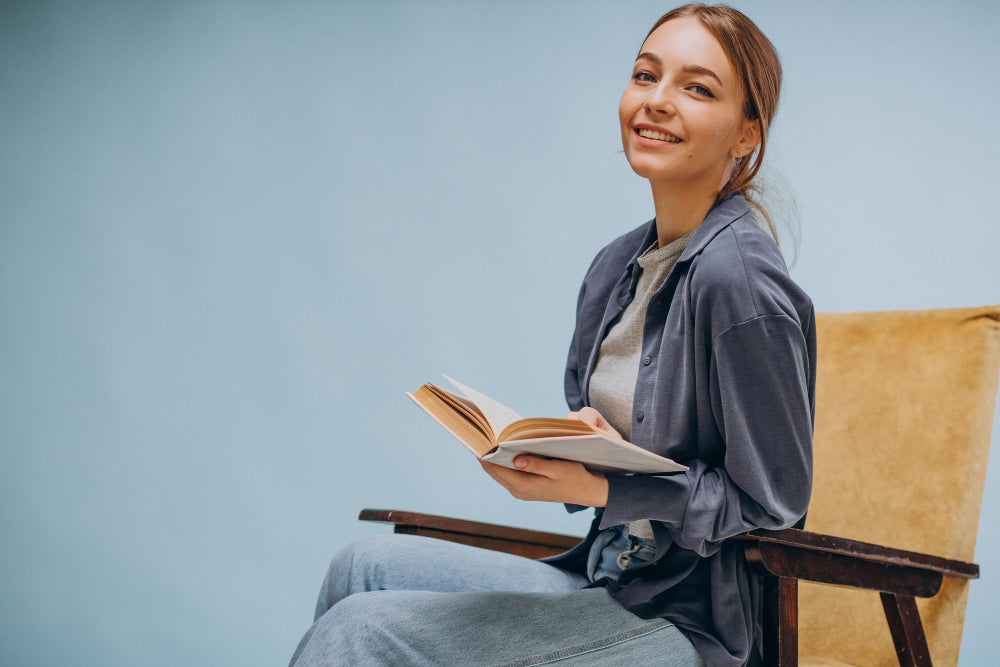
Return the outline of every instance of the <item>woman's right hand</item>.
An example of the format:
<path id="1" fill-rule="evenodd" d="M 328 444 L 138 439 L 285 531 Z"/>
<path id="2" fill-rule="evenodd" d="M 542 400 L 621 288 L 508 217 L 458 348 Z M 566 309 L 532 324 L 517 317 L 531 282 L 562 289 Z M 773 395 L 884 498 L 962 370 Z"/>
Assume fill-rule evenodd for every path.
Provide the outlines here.
<path id="1" fill-rule="evenodd" d="M 565 419 L 578 419 L 599 429 L 606 432 L 614 437 L 624 440 L 623 436 L 617 432 L 603 416 L 595 409 L 589 406 L 577 411 L 571 411 L 566 414 Z"/>

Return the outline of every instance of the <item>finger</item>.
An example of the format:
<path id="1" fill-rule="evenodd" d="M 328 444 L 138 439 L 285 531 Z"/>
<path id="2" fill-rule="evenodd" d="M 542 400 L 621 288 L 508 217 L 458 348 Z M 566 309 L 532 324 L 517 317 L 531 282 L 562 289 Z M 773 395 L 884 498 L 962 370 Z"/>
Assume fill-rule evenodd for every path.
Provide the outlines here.
<path id="1" fill-rule="evenodd" d="M 493 478 L 504 484 L 513 482 L 524 477 L 521 470 L 514 470 L 507 466 L 497 464 L 490 462 L 480 461 L 484 468 Z"/>
<path id="2" fill-rule="evenodd" d="M 585 420 L 600 414 L 597 410 L 588 406 L 586 406 L 577 411 L 571 411 L 567 413 L 566 418 L 572 418 Z"/>
<path id="3" fill-rule="evenodd" d="M 514 465 L 519 471 L 535 473 L 544 468 L 545 460 L 531 455 L 519 455 L 512 460 Z"/>
<path id="4" fill-rule="evenodd" d="M 588 420 L 589 423 L 600 429 L 605 429 L 610 427 L 610 424 L 600 412 L 593 408 L 585 408 L 589 417 L 593 420 L 592 421 Z"/>
<path id="5" fill-rule="evenodd" d="M 606 419 L 600 412 L 590 406 L 586 406 L 579 411 L 579 418 L 589 424 L 612 435 L 620 438 L 621 436 L 613 426 Z"/>
<path id="6" fill-rule="evenodd" d="M 480 463 L 483 469 L 491 476 L 499 481 L 502 474 L 509 469 L 504 466 L 485 461 L 480 460 Z"/>
<path id="7" fill-rule="evenodd" d="M 488 462 L 483 461 L 479 460 L 480 464 L 484 471 L 488 474 L 494 477 L 493 469 L 494 465 Z"/>
<path id="8" fill-rule="evenodd" d="M 617 430 L 605 419 L 602 417 L 596 427 L 600 429 L 617 436 L 618 434 Z"/>
<path id="9" fill-rule="evenodd" d="M 583 410 L 576 412 L 574 418 L 581 421 L 591 425 L 596 425 L 596 420 L 593 415 Z"/>
<path id="10" fill-rule="evenodd" d="M 514 492 L 511 479 L 507 475 L 517 475 L 517 472 L 493 463 L 480 461 L 481 465 L 490 477 L 503 487 L 512 493 Z"/>
<path id="11" fill-rule="evenodd" d="M 518 455 L 512 460 L 518 471 L 526 472 L 545 477 L 557 477 L 565 473 L 568 466 L 574 465 L 577 463 L 559 459 L 549 459 L 528 455 Z"/>
<path id="12" fill-rule="evenodd" d="M 480 461 L 490 475 L 514 497 L 522 500 L 537 499 L 539 484 L 549 482 L 544 476 L 491 463 Z"/>

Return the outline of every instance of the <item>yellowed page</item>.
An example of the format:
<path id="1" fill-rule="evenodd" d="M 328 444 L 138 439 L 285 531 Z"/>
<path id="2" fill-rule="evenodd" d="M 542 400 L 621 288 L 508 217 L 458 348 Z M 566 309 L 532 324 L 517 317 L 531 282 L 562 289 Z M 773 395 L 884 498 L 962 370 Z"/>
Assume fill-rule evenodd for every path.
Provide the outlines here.
<path id="1" fill-rule="evenodd" d="M 575 435 L 589 435 L 599 431 L 595 428 L 579 419 L 543 418 L 527 418 L 521 419 L 509 425 L 495 438 L 497 442 L 539 437 L 553 437 Z"/>
<path id="2" fill-rule="evenodd" d="M 516 412 L 495 400 L 453 379 L 441 372 L 443 376 L 457 388 L 469 399 L 474 402 L 488 422 L 494 434 L 499 434 L 511 423 L 522 418 Z"/>
<path id="3" fill-rule="evenodd" d="M 442 401 L 448 405 L 457 413 L 474 422 L 481 431 L 489 437 L 491 441 L 495 441 L 495 434 L 491 431 L 491 426 L 479 407 L 468 398 L 428 382 L 423 385 L 428 391 L 433 393 Z"/>
<path id="4" fill-rule="evenodd" d="M 494 445 L 486 435 L 482 433 L 468 416 L 462 414 L 446 403 L 425 384 L 413 393 L 405 392 L 415 403 L 478 457 L 481 457 L 494 449 Z"/>

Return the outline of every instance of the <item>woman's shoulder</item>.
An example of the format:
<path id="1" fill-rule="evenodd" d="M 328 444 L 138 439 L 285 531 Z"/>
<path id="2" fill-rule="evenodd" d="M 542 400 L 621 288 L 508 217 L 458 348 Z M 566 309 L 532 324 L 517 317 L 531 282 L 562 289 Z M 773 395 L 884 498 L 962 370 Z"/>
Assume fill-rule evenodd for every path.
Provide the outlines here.
<path id="1" fill-rule="evenodd" d="M 721 331 L 730 326 L 764 315 L 785 315 L 796 321 L 804 329 L 812 322 L 813 304 L 806 292 L 791 278 L 783 256 L 771 234 L 761 226 L 750 211 L 719 231 L 693 258 L 687 275 L 693 310 L 712 317 L 713 329 Z"/>
<path id="2" fill-rule="evenodd" d="M 588 270 L 585 280 L 606 279 L 612 278 L 617 279 L 636 253 L 636 249 L 650 233 L 650 229 L 656 224 L 654 218 L 618 236 L 600 249 L 594 257 Z"/>

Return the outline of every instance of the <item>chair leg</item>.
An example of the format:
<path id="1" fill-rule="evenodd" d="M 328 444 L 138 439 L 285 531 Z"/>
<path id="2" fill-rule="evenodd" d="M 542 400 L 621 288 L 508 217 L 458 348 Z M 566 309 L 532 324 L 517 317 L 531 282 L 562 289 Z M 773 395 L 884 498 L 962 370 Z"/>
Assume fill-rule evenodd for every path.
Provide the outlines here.
<path id="1" fill-rule="evenodd" d="M 791 577 L 764 575 L 764 663 L 770 667 L 796 667 L 798 656 L 797 631 L 798 627 L 797 604 L 797 578 Z"/>
<path id="2" fill-rule="evenodd" d="M 926 640 L 915 599 L 911 596 L 880 592 L 881 599 L 901 667 L 928 667 L 932 665 Z"/>

